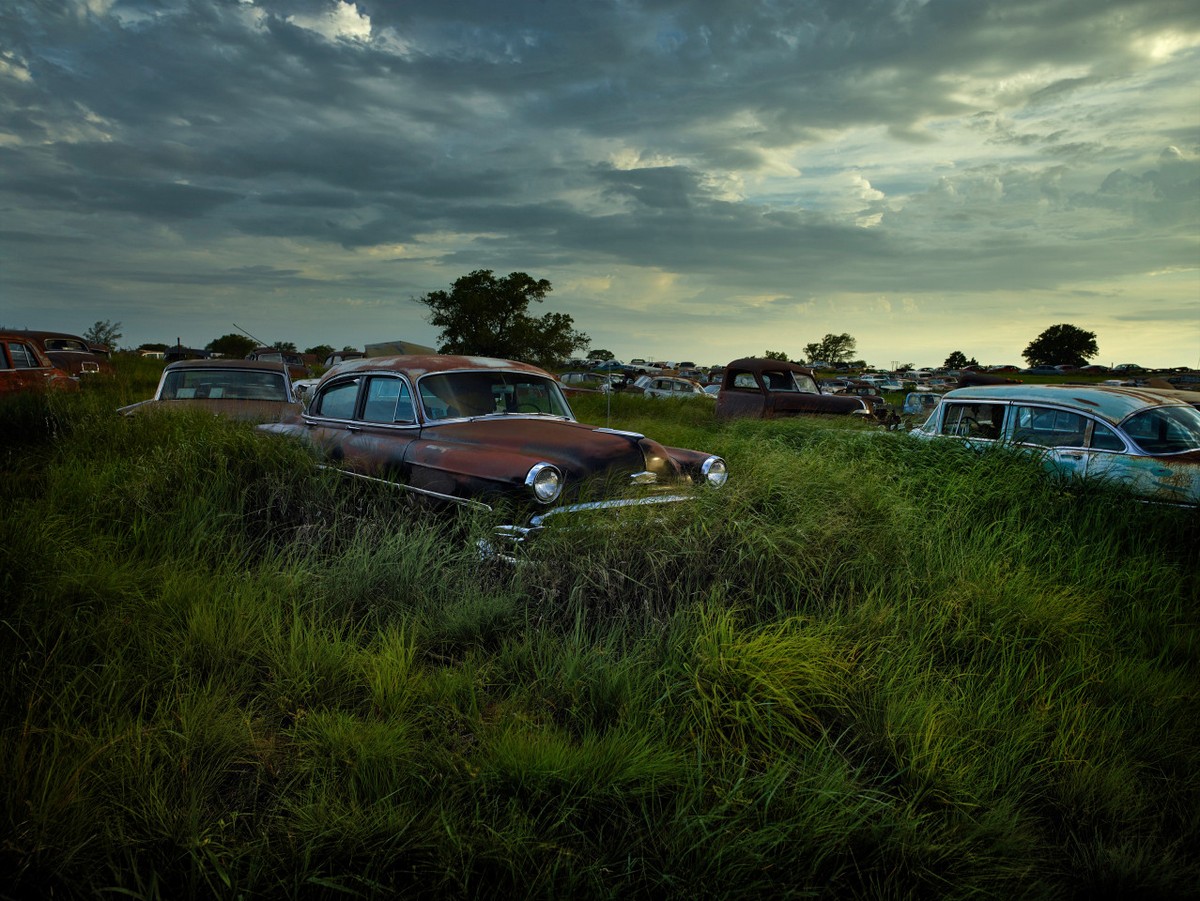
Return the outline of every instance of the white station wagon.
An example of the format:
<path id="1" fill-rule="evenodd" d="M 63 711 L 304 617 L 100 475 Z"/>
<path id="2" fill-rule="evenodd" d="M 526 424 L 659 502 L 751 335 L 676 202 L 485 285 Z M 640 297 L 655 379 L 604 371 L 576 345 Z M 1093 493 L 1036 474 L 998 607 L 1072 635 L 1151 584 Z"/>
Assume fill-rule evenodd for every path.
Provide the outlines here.
<path id="1" fill-rule="evenodd" d="M 947 392 L 925 423 L 910 433 L 921 438 L 950 437 L 981 447 L 1001 443 L 1038 453 L 1051 471 L 1074 477 L 1103 478 L 1126 486 L 1136 494 L 1173 503 L 1200 504 L 1200 410 L 1174 392 L 1128 387 L 1008 384 L 962 388 Z"/>

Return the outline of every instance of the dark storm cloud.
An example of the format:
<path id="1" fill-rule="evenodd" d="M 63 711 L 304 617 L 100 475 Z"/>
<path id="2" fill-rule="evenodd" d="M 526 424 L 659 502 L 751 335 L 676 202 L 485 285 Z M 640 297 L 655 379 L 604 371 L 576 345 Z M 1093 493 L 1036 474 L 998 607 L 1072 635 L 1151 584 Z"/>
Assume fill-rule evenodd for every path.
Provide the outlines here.
<path id="1" fill-rule="evenodd" d="M 93 0 L 20 6 L 0 19 L 0 243 L 24 249 L 1 277 L 13 302 L 35 309 L 40 295 L 98 268 L 97 302 L 118 297 L 150 316 L 157 294 L 138 295 L 137 285 L 223 286 L 231 292 L 289 288 L 304 296 L 392 294 L 398 271 L 428 290 L 474 268 L 612 269 L 685 274 L 708 291 L 787 298 L 803 294 L 1053 290 L 1196 265 L 1199 123 L 1181 98 L 1193 90 L 1200 7 L 1170 0 L 1114 4 L 1081 0 L 744 2 L 737 0 L 347 4 L 331 0 Z"/>

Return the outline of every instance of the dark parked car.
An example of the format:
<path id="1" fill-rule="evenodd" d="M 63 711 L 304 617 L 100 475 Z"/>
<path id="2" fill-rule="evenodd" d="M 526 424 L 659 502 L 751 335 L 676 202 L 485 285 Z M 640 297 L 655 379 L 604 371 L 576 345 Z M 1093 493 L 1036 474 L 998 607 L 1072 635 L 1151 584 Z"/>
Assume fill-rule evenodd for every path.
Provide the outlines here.
<path id="1" fill-rule="evenodd" d="M 22 330 L 15 333 L 24 337 L 39 347 L 54 366 L 74 377 L 97 375 L 102 373 L 111 375 L 114 370 L 110 356 L 110 351 L 107 346 L 87 342 L 84 338 L 70 334 L 46 331 Z"/>
<path id="2" fill-rule="evenodd" d="M 259 347 L 249 353 L 246 359 L 274 362 L 281 362 L 286 364 L 290 375 L 292 379 L 304 379 L 312 376 L 311 367 L 302 354 L 295 352 L 278 350 L 278 348 L 264 347 Z"/>
<path id="3" fill-rule="evenodd" d="M 271 421 L 298 414 L 302 408 L 294 393 L 288 371 L 281 362 L 231 359 L 181 360 L 167 365 L 164 369 L 154 396 L 147 400 L 120 408 L 118 412 L 125 415 L 168 410 L 205 409 L 217 415 L 240 420 Z"/>
<path id="4" fill-rule="evenodd" d="M 694 485 L 721 486 L 726 480 L 726 465 L 720 457 L 692 450 L 664 446 L 640 434 L 588 425 L 576 421 L 559 382 L 545 371 L 524 363 L 475 357 L 432 355 L 371 358 L 345 362 L 322 377 L 304 414 L 260 429 L 298 438 L 348 474 L 390 480 L 410 493 L 443 502 L 472 505 L 502 503 L 516 508 L 516 520 L 500 528 L 500 537 L 517 546 L 542 528 L 550 517 L 583 510 L 678 502 L 690 499 Z"/>
<path id="5" fill-rule="evenodd" d="M 60 368 L 56 367 L 38 346 L 22 332 L 0 332 L 0 396 L 30 391 L 53 390 L 79 390 L 79 383 Z"/>
<path id="6" fill-rule="evenodd" d="M 866 398 L 853 395 L 821 393 L 811 369 L 791 363 L 762 358 L 746 358 L 733 361 L 726 366 L 720 391 L 717 396 L 716 415 L 720 418 L 772 418 L 811 414 L 848 414 L 871 415 L 875 406 Z"/>

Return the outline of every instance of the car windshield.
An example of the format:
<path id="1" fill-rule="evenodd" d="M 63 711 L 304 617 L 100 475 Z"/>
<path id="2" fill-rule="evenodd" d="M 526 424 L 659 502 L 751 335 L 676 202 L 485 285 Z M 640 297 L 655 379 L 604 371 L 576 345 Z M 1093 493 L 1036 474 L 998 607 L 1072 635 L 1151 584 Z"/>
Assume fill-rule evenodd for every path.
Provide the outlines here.
<path id="1" fill-rule="evenodd" d="M 1130 417 L 1121 424 L 1126 433 L 1144 452 L 1158 454 L 1200 450 L 1200 411 L 1193 407 L 1180 405 L 1160 407 L 1143 411 Z"/>
<path id="2" fill-rule="evenodd" d="M 246 370 L 207 368 L 174 370 L 166 373 L 160 394 L 160 399 L 173 400 L 201 399 L 254 400 L 288 402 L 287 391 L 282 373 Z"/>
<path id="3" fill-rule="evenodd" d="M 556 382 L 550 378 L 522 372 L 483 370 L 473 370 L 424 376 L 418 385 L 426 420 L 516 414 L 543 414 L 574 418 Z"/>
<path id="4" fill-rule="evenodd" d="M 762 379 L 768 390 L 772 392 L 795 392 L 819 394 L 819 390 L 814 380 L 806 374 L 783 370 L 776 371 L 766 370 L 762 372 Z"/>

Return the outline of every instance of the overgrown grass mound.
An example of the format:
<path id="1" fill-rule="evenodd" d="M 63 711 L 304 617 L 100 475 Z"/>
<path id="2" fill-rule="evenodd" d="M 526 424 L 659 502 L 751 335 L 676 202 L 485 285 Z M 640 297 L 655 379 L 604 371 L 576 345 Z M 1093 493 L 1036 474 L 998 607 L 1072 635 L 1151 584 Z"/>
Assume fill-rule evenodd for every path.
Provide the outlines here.
<path id="1" fill-rule="evenodd" d="M 973 453 L 824 419 L 716 424 L 703 403 L 590 398 L 579 417 L 725 455 L 733 474 L 726 490 L 650 515 L 634 509 L 545 534 L 521 567 L 481 564 L 474 547 L 493 518 L 431 515 L 386 489 L 338 479 L 290 443 L 209 416 L 116 417 L 115 406 L 149 396 L 151 374 L 129 373 L 70 397 L 22 398 L 1 405 L 4 515 L 0 520 L 3 686 L 0 690 L 0 861 L 8 896 L 119 894 L 147 898 L 380 896 L 598 898 L 1187 898 L 1200 882 L 1200 667 L 1197 511 L 1148 505 L 1102 487 L 1057 485 L 1024 457 Z"/>

